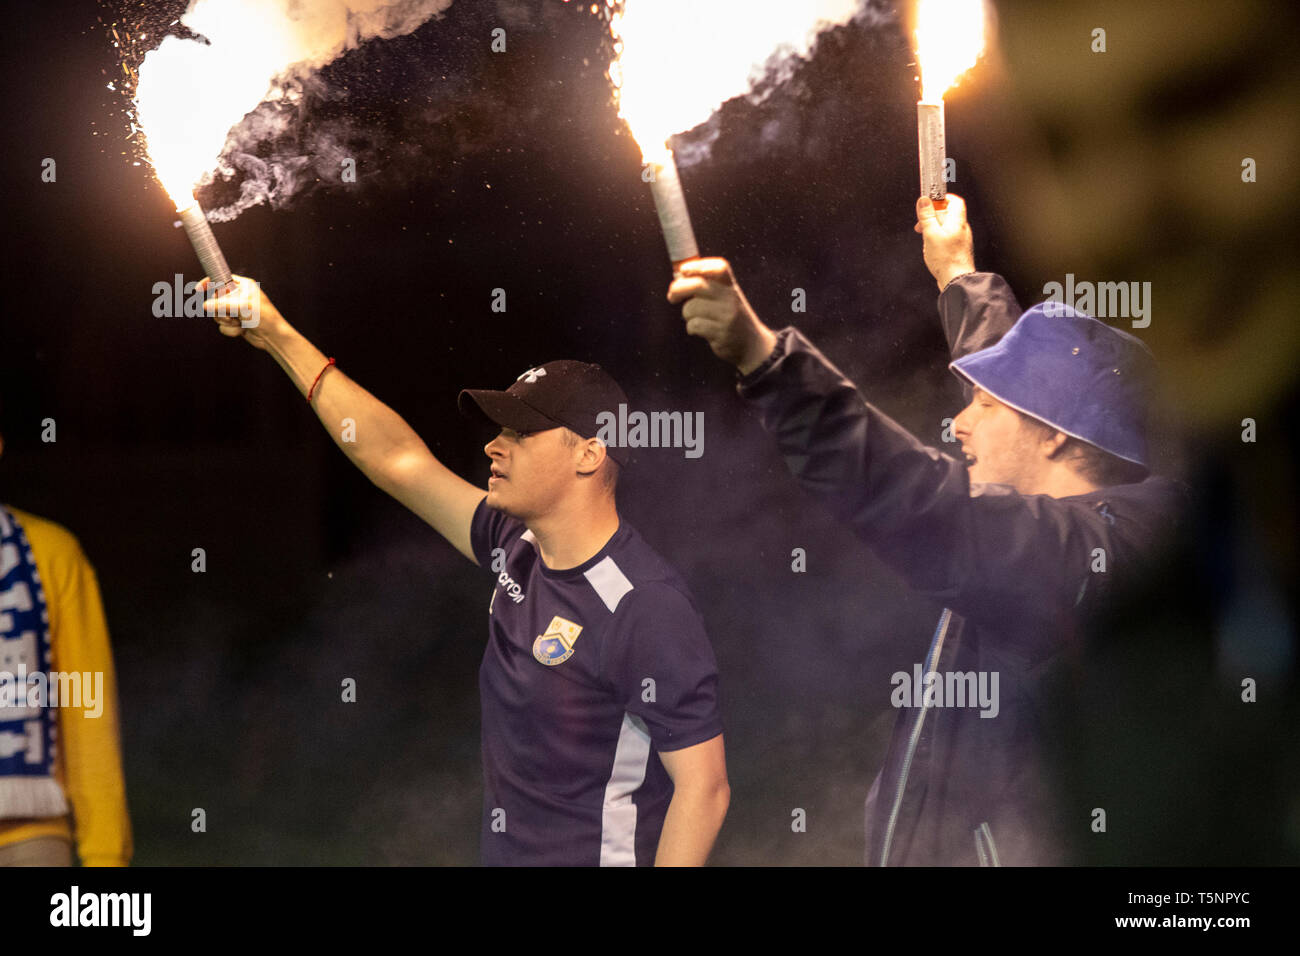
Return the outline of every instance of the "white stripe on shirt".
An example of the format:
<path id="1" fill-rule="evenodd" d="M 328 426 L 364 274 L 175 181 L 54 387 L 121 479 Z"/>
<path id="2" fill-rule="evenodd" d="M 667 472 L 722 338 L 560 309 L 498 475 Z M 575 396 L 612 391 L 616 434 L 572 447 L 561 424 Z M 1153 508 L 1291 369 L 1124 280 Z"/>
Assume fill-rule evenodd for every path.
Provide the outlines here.
<path id="1" fill-rule="evenodd" d="M 633 586 L 616 564 L 611 555 L 607 557 L 585 572 L 585 576 L 612 614 L 624 595 L 633 589 Z"/>
<path id="2" fill-rule="evenodd" d="M 625 713 L 619 736 L 610 779 L 606 787 L 602 815 L 600 866 L 636 866 L 635 845 L 637 810 L 631 796 L 644 783 L 651 742 L 646 724 L 638 717 Z"/>

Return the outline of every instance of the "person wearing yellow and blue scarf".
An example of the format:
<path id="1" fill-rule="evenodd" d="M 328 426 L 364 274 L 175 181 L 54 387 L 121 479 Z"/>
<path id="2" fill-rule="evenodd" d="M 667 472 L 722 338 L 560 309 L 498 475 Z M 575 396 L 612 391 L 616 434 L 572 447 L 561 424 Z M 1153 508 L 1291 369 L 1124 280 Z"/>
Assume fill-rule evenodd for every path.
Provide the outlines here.
<path id="1" fill-rule="evenodd" d="M 127 865 L 133 851 L 122 773 L 115 678 L 106 626 L 94 571 L 73 535 L 53 522 L 0 505 L 0 865 L 71 865 L 73 842 L 83 865 Z M 98 692 L 92 708 L 90 700 L 53 702 L 49 674 L 79 674 Z"/>

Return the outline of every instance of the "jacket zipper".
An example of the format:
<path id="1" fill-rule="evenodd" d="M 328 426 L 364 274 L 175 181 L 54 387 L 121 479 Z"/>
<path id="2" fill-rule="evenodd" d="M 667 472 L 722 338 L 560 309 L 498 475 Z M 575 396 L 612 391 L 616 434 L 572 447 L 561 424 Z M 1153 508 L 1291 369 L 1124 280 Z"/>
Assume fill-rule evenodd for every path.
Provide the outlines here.
<path id="1" fill-rule="evenodd" d="M 880 863 L 882 867 L 887 865 L 887 859 L 911 764 L 928 707 L 923 694 L 921 707 L 911 734 L 902 766 L 900 777 L 885 834 Z M 940 653 L 952 613 L 950 609 L 944 608 L 934 634 L 926 663 L 926 676 L 931 673 Z"/>
<path id="2" fill-rule="evenodd" d="M 983 821 L 973 832 L 980 866 L 985 867 L 989 866 L 1000 867 L 1000 862 L 988 823 Z M 987 844 L 987 854 L 984 848 Z"/>

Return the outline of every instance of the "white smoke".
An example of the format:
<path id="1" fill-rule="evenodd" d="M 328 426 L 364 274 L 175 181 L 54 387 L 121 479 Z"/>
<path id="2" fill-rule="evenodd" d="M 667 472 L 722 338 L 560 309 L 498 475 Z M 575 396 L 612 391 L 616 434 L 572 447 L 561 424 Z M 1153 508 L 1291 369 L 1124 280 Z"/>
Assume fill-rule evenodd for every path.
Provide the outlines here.
<path id="1" fill-rule="evenodd" d="M 137 92 L 138 120 L 148 136 L 151 130 L 166 130 L 174 146 L 157 136 L 148 149 L 161 170 L 160 154 L 171 149 L 198 150 L 209 169 L 192 171 L 209 176 L 222 156 L 221 170 L 228 175 L 237 169 L 245 175 L 238 202 L 214 212 L 213 219 L 230 219 L 251 205 L 273 199 L 277 189 L 290 188 L 312 157 L 300 154 L 293 163 L 266 164 L 239 148 L 239 144 L 282 133 L 310 75 L 369 39 L 386 39 L 408 34 L 449 7 L 453 0 L 193 0 L 179 21 L 200 38 L 169 37 L 141 63 Z M 266 102 L 273 108 L 255 113 Z"/>
<path id="2" fill-rule="evenodd" d="M 742 98 L 752 105 L 770 104 L 770 98 L 782 92 L 812 56 L 828 30 L 852 22 L 871 30 L 897 30 L 899 13 L 889 0 L 819 0 L 809 6 L 819 18 L 800 43 L 783 42 L 772 49 L 764 61 L 755 61 L 749 69 L 745 88 L 722 103 L 732 102 Z M 702 123 L 669 138 L 678 168 L 686 168 L 711 158 L 714 147 L 721 133 L 719 122 L 722 111 L 720 103 Z M 799 137 L 800 118 L 806 119 L 808 114 L 799 110 L 792 113 L 788 97 L 786 103 L 767 113 L 761 125 L 751 130 L 752 149 L 766 150 Z"/>
<path id="3" fill-rule="evenodd" d="M 450 6 L 452 0 L 194 0 L 180 22 L 229 55 L 231 65 L 239 64 L 242 52 L 248 47 L 251 33 L 275 37 L 275 43 L 265 48 L 275 52 L 275 60 L 256 65 L 264 71 L 269 68 L 272 78 L 290 70 L 300 73 L 318 69 L 368 39 L 386 39 L 409 33 Z"/>
<path id="4" fill-rule="evenodd" d="M 785 64 L 807 56 L 823 30 L 845 24 L 864 11 L 864 0 L 787 0 L 761 5 L 748 0 L 623 0 L 611 21 L 611 30 L 622 49 L 618 60 L 611 65 L 610 76 L 619 91 L 620 110 L 643 149 L 655 151 L 668 136 L 689 130 L 709 120 L 724 102 L 747 93 L 774 70 L 790 69 Z"/>

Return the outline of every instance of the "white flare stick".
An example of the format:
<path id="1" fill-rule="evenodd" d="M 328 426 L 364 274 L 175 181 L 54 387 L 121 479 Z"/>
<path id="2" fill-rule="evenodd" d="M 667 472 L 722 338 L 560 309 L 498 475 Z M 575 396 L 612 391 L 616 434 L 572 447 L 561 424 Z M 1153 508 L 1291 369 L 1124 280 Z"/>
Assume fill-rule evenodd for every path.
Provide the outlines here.
<path id="1" fill-rule="evenodd" d="M 691 224 L 675 160 L 670 151 L 665 158 L 651 162 L 653 176 L 650 182 L 652 195 L 667 247 L 670 260 L 675 268 L 682 263 L 699 257 L 698 248 Z"/>
<path id="2" fill-rule="evenodd" d="M 231 280 L 231 272 L 203 211 L 197 201 L 179 213 L 181 222 L 205 273 L 211 280 L 211 287 L 215 289 L 227 285 Z"/>
<path id="3" fill-rule="evenodd" d="M 918 102 L 917 107 L 920 178 L 921 195 L 930 197 L 936 209 L 945 209 L 947 204 L 944 173 L 946 157 L 944 109 L 942 99 L 937 103 Z"/>

